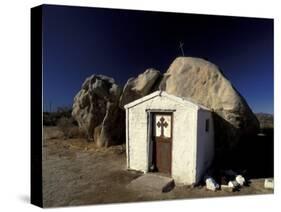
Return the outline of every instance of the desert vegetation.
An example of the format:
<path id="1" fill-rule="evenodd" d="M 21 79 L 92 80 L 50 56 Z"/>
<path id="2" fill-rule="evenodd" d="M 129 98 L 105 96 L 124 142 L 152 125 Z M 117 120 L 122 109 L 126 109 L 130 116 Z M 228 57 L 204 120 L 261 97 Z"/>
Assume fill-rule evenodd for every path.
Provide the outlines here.
<path id="1" fill-rule="evenodd" d="M 86 138 L 86 134 L 84 130 L 79 128 L 78 124 L 77 123 L 71 115 L 72 109 L 71 107 L 58 107 L 56 111 L 54 112 L 44 112 L 43 115 L 43 124 L 44 128 L 49 128 L 44 131 L 44 137 L 49 138 L 61 138 L 65 139 L 74 138 Z"/>
<path id="2" fill-rule="evenodd" d="M 46 126 L 56 126 L 61 118 L 65 118 L 71 120 L 73 125 L 77 125 L 77 124 L 74 120 L 71 115 L 72 109 L 73 108 L 66 106 L 62 106 L 64 107 L 59 107 L 55 110 L 57 111 L 49 112 L 43 112 L 43 125 Z"/>

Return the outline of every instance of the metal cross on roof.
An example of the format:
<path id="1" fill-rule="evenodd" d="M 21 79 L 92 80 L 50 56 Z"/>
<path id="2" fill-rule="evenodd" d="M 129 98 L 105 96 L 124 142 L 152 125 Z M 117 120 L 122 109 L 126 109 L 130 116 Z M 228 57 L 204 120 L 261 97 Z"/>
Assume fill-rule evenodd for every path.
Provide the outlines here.
<path id="1" fill-rule="evenodd" d="M 179 46 L 180 50 L 181 48 L 182 56 L 184 56 L 184 50 L 183 49 L 184 43 L 180 41 Z"/>

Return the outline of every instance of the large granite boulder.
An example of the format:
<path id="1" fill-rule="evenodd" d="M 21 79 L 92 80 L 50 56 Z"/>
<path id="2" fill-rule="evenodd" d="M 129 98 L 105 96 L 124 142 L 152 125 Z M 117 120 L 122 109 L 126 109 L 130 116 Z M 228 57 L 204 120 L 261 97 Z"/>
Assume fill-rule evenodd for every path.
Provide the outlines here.
<path id="1" fill-rule="evenodd" d="M 120 99 L 120 106 L 121 108 L 128 103 L 140 98 L 158 89 L 158 86 L 160 81 L 162 77 L 159 71 L 152 68 L 148 69 L 143 73 L 139 75 L 135 78 L 130 78 L 125 85 L 123 91 L 122 95 Z"/>
<path id="2" fill-rule="evenodd" d="M 170 94 L 181 97 L 191 99 L 196 102 L 209 108 L 213 111 L 215 128 L 215 137 L 217 150 L 233 149 L 242 138 L 257 133 L 259 126 L 259 122 L 253 113 L 245 100 L 222 73 L 217 66 L 203 59 L 188 57 L 179 57 L 174 60 L 167 71 L 164 76 L 158 71 L 151 68 L 134 78 L 130 78 L 125 85 L 123 91 L 121 87 L 116 84 L 113 79 L 102 75 L 93 75 L 86 79 L 77 95 L 75 96 L 74 101 L 72 115 L 81 127 L 87 132 L 89 139 L 94 139 L 99 146 L 107 146 L 124 142 L 125 132 L 124 111 L 123 106 L 128 103 L 149 94 L 158 89 L 163 90 Z"/>
<path id="3" fill-rule="evenodd" d="M 119 124 L 124 122 L 124 112 L 119 107 L 119 99 L 122 92 L 122 88 L 115 83 L 114 79 L 106 76 L 100 75 L 92 75 L 86 79 L 82 86 L 80 91 L 77 94 L 74 99 L 72 115 L 77 122 L 80 128 L 84 129 L 87 134 L 89 139 L 95 141 L 98 146 L 109 146 L 114 144 L 118 144 L 124 142 L 124 126 Z"/>
<path id="4" fill-rule="evenodd" d="M 164 90 L 168 93 L 176 96 L 189 98 L 196 102 L 209 108 L 214 111 L 215 129 L 215 138 L 217 147 L 225 149 L 225 148 L 232 149 L 243 136 L 251 135 L 257 133 L 259 126 L 258 121 L 245 100 L 233 86 L 229 80 L 224 75 L 217 66 L 203 59 L 188 57 L 178 57 L 172 63 L 162 79 L 159 89 Z"/>

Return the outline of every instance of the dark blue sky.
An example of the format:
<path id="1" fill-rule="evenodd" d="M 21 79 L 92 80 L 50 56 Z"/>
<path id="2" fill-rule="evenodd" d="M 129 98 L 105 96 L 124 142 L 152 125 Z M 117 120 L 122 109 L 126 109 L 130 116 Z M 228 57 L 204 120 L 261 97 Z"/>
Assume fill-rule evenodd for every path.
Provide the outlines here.
<path id="1" fill-rule="evenodd" d="M 219 66 L 227 77 L 244 97 L 254 112 L 264 112 L 273 113 L 273 19 L 246 18 L 183 14 L 137 11 L 100 9 L 80 7 L 70 7 L 45 5 L 43 11 L 43 65 L 44 106 L 48 111 L 51 103 L 53 108 L 60 106 L 72 105 L 74 96 L 79 90 L 85 78 L 93 74 L 103 74 L 114 78 L 118 84 L 124 85 L 129 77 L 136 76 L 151 67 L 155 68 L 164 73 L 175 58 L 181 54 L 178 45 L 179 41 L 184 42 L 185 56 L 200 57 L 205 58 Z"/>

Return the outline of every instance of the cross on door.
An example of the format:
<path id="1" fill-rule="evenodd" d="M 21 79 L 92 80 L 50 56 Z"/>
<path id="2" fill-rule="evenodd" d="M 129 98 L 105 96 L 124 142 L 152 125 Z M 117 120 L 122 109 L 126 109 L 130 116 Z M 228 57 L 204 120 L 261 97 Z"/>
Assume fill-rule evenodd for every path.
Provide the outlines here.
<path id="1" fill-rule="evenodd" d="M 163 116 L 162 118 L 161 116 L 160 121 L 157 122 L 157 127 L 160 128 L 161 126 L 161 137 L 165 136 L 164 135 L 164 127 L 167 128 L 168 124 L 165 120 Z"/>

